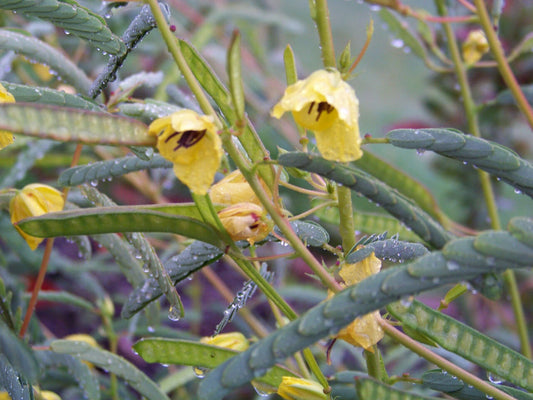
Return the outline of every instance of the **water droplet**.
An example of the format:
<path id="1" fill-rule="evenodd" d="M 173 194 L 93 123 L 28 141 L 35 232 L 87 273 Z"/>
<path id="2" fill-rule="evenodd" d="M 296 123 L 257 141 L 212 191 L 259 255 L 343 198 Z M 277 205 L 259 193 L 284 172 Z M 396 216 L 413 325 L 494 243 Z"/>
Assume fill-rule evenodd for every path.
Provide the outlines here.
<path id="1" fill-rule="evenodd" d="M 91 180 L 90 183 L 91 186 L 96 187 L 98 184 L 98 180 Z"/>
<path id="2" fill-rule="evenodd" d="M 503 381 L 503 379 L 497 375 L 492 373 L 493 372 L 488 371 L 487 374 L 487 378 L 488 376 L 489 381 L 495 384 L 501 384 Z"/>
<path id="3" fill-rule="evenodd" d="M 208 368 L 200 367 L 192 367 L 193 369 L 193 371 L 196 377 L 202 379 L 206 376 L 205 375 L 209 370 Z"/>
<path id="4" fill-rule="evenodd" d="M 148 332 L 152 333 L 155 332 L 155 328 L 152 326 L 148 326 L 147 328 Z"/>
<path id="5" fill-rule="evenodd" d="M 522 194 L 522 191 L 519 189 L 515 188 L 514 191 L 516 194 Z"/>
<path id="6" fill-rule="evenodd" d="M 456 270 L 458 270 L 460 268 L 459 264 L 453 261 L 448 261 L 446 265 L 447 269 L 451 271 Z"/>
<path id="7" fill-rule="evenodd" d="M 404 43 L 402 39 L 396 38 L 392 40 L 391 41 L 390 43 L 392 47 L 397 48 L 402 48 L 404 45 Z"/>
<path id="8" fill-rule="evenodd" d="M 178 308 L 174 306 L 171 306 L 168 313 L 168 318 L 172 321 L 179 321 L 181 317 L 181 310 Z"/>

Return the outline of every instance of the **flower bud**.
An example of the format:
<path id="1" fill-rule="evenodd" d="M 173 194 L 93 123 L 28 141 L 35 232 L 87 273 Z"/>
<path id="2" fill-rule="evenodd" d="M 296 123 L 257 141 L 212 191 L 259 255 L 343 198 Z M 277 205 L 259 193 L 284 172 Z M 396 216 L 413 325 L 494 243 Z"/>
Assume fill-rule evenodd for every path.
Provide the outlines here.
<path id="1" fill-rule="evenodd" d="M 324 388 L 317 382 L 305 379 L 287 376 L 282 376 L 282 382 L 278 388 L 278 395 L 287 400 L 325 400 L 330 399 L 328 395 L 323 392 Z"/>
<path id="2" fill-rule="evenodd" d="M 250 186 L 242 174 L 238 169 L 229 174 L 210 188 L 209 195 L 213 203 L 216 203 L 228 205 L 245 202 L 261 205 L 259 200 Z M 260 181 L 265 191 L 270 194 L 270 191 L 261 179 Z"/>
<path id="3" fill-rule="evenodd" d="M 55 189 L 49 186 L 41 184 L 31 184 L 26 186 L 13 197 L 10 202 L 10 207 L 11 221 L 33 251 L 45 239 L 36 237 L 26 234 L 15 224 L 25 218 L 40 216 L 50 212 L 62 211 L 64 204 L 64 200 L 62 194 Z"/>
<path id="4" fill-rule="evenodd" d="M 267 236 L 271 229 L 271 225 L 264 220 L 265 216 L 265 212 L 263 208 L 255 204 L 247 202 L 235 204 L 220 211 L 218 215 L 224 227 L 234 241 L 242 240 L 246 240 L 251 244 L 263 239 Z"/>
<path id="5" fill-rule="evenodd" d="M 471 66 L 481 59 L 484 54 L 488 52 L 489 48 L 489 45 L 484 33 L 482 30 L 475 30 L 470 32 L 465 42 L 463 43 L 462 48 L 463 58 L 467 66 Z"/>

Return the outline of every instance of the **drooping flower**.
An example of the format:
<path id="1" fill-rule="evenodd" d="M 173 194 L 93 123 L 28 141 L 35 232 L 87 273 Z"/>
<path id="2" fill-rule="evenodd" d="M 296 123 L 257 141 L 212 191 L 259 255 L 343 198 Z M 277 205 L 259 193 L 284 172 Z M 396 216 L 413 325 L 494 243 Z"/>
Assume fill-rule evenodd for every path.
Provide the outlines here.
<path id="1" fill-rule="evenodd" d="M 355 346 L 364 348 L 366 350 L 372 351 L 372 346 L 378 342 L 383 338 L 384 333 L 378 322 L 381 316 L 378 310 L 357 318 L 350 324 L 338 332 L 337 337 Z M 370 276 L 378 273 L 381 268 L 381 261 L 372 253 L 366 258 L 354 264 L 344 263 L 341 267 L 339 274 L 348 286 L 356 284 Z"/>
<path id="2" fill-rule="evenodd" d="M 245 351 L 249 346 L 249 341 L 242 333 L 238 332 L 228 332 L 230 333 L 219 334 L 213 337 L 202 337 L 200 340 L 201 343 L 212 345 L 229 349 L 239 351 Z"/>
<path id="3" fill-rule="evenodd" d="M 231 205 L 243 202 L 252 203 L 259 205 L 261 205 L 261 203 L 248 183 L 240 171 L 241 170 L 235 170 L 229 174 L 210 188 L 209 193 L 212 202 L 227 205 Z M 270 193 L 269 189 L 260 178 L 261 183 L 266 192 Z"/>
<path id="4" fill-rule="evenodd" d="M 286 112 L 290 111 L 299 125 L 314 132 L 318 148 L 323 157 L 329 160 L 344 162 L 357 160 L 362 156 L 361 141 L 358 122 L 359 114 L 359 102 L 352 87 L 342 79 L 341 74 L 336 70 L 318 70 L 311 74 L 307 79 L 298 81 L 287 88 L 282 98 L 274 107 L 271 114 L 274 118 L 279 118 Z"/>
<path id="5" fill-rule="evenodd" d="M 288 376 L 282 376 L 282 382 L 279 386 L 277 391 L 278 395 L 287 400 L 325 400 L 330 399 L 328 395 L 324 393 L 324 389 L 318 382 L 306 379 Z"/>
<path id="6" fill-rule="evenodd" d="M 481 30 L 472 30 L 469 34 L 462 46 L 462 50 L 463 58 L 467 66 L 471 66 L 481 59 L 484 54 L 488 52 L 489 48 L 489 44 L 483 31 Z"/>
<path id="7" fill-rule="evenodd" d="M 10 209 L 11 221 L 33 251 L 45 239 L 36 237 L 26 234 L 15 224 L 24 218 L 40 216 L 47 213 L 61 211 L 64 205 L 64 200 L 62 194 L 55 189 L 47 185 L 37 183 L 28 185 L 19 191 L 10 201 Z"/>
<path id="8" fill-rule="evenodd" d="M 6 131 L 0 130 L 0 150 L 12 143 L 13 143 L 13 136 L 10 132 Z M 13 95 L 6 90 L 4 86 L 0 83 L 0 103 L 14 103 L 15 99 Z"/>
<path id="9" fill-rule="evenodd" d="M 224 227 L 230 236 L 235 241 L 242 240 L 246 240 L 252 245 L 256 242 L 265 238 L 271 230 L 272 226 L 266 219 L 266 211 L 255 203 L 241 202 L 225 208 L 217 213 Z"/>
<path id="10" fill-rule="evenodd" d="M 223 153 L 221 142 L 212 117 L 201 115 L 191 110 L 180 110 L 168 116 L 155 120 L 149 127 L 149 134 L 157 137 L 157 147 L 161 155 L 174 164 L 174 172 L 178 179 L 188 186 L 190 190 L 196 194 L 202 195 L 206 194 L 209 187 L 219 166 Z"/>

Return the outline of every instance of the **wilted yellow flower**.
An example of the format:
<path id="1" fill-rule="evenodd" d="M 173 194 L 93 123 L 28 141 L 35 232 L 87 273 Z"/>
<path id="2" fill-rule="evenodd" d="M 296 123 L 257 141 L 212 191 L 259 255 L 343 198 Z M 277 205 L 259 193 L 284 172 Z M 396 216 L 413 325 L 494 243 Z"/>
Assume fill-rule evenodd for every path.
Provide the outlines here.
<path id="1" fill-rule="evenodd" d="M 324 389 L 318 382 L 310 380 L 287 376 L 282 376 L 282 382 L 278 388 L 278 395 L 287 400 L 325 400 L 330 399 L 328 395 L 324 393 Z"/>
<path id="2" fill-rule="evenodd" d="M 13 143 L 13 136 L 10 132 L 6 131 L 0 130 L 0 149 L 2 149 L 12 143 Z M 13 95 L 6 90 L 4 86 L 0 83 L 0 103 L 14 103 L 15 99 Z"/>
<path id="3" fill-rule="evenodd" d="M 239 351 L 245 351 L 249 346 L 248 340 L 242 333 L 238 332 L 230 332 L 228 333 L 220 334 L 213 337 L 202 337 L 200 340 L 201 343 L 212 345 L 229 349 Z"/>
<path id="4" fill-rule="evenodd" d="M 352 323 L 338 332 L 337 337 L 355 346 L 364 348 L 366 350 L 372 351 L 372 346 L 378 342 L 383 338 L 384 333 L 378 322 L 381 316 L 378 310 L 360 317 L 356 318 Z M 381 262 L 373 253 L 363 260 L 354 264 L 344 263 L 341 267 L 339 274 L 348 286 L 356 284 L 370 276 L 378 273 L 381 268 Z"/>
<path id="5" fill-rule="evenodd" d="M 210 188 L 209 193 L 212 202 L 221 204 L 230 205 L 243 202 L 253 203 L 258 205 L 262 205 L 250 186 L 240 171 L 241 170 L 236 170 L 229 174 Z M 266 191 L 270 194 L 270 191 L 264 182 L 260 178 L 260 181 Z"/>
<path id="6" fill-rule="evenodd" d="M 7 392 L 3 391 L 1 392 L 0 393 L 0 400 L 12 400 L 10 395 Z"/>
<path id="7" fill-rule="evenodd" d="M 470 32 L 465 42 L 463 43 L 462 48 L 463 57 L 467 65 L 470 66 L 474 64 L 481 59 L 484 54 L 488 52 L 489 48 L 489 44 L 483 31 L 481 30 L 475 30 Z"/>
<path id="8" fill-rule="evenodd" d="M 274 118 L 279 118 L 286 112 L 290 111 L 299 125 L 314 132 L 319 150 L 323 157 L 329 160 L 344 162 L 357 160 L 362 156 L 361 141 L 358 122 L 359 114 L 359 102 L 352 87 L 342 79 L 341 74 L 336 70 L 317 70 L 306 79 L 298 81 L 287 88 L 282 98 L 274 107 L 271 114 Z"/>
<path id="9" fill-rule="evenodd" d="M 234 241 L 242 240 L 246 240 L 251 244 L 263 239 L 268 235 L 272 227 L 265 219 L 265 210 L 261 207 L 254 203 L 242 202 L 225 208 L 217 213 L 224 227 Z"/>
<path id="10" fill-rule="evenodd" d="M 191 110 L 181 110 L 168 116 L 155 120 L 149 127 L 149 134 L 157 137 L 157 147 L 161 155 L 173 163 L 175 175 L 193 192 L 200 195 L 206 194 L 209 187 L 219 166 L 223 153 L 220 139 L 217 133 L 216 127 L 211 117 L 200 115 Z"/>
<path id="11" fill-rule="evenodd" d="M 62 211 L 64 204 L 64 200 L 62 194 L 58 191 L 50 186 L 36 183 L 28 185 L 19 191 L 10 201 L 10 207 L 11 221 L 33 251 L 45 239 L 36 237 L 26 234 L 15 224 L 24 218 L 39 216 L 51 212 Z"/>

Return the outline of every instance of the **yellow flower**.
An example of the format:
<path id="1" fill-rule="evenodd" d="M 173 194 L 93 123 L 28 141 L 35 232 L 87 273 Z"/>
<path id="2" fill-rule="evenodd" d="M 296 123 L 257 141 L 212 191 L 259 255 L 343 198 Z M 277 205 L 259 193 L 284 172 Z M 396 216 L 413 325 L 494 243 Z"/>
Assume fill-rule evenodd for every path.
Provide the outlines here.
<path id="1" fill-rule="evenodd" d="M 265 221 L 266 214 L 263 208 L 254 203 L 242 202 L 225 208 L 218 213 L 218 215 L 224 227 L 234 241 L 242 240 L 246 240 L 252 245 L 257 241 L 264 239 L 268 234 L 272 228 L 271 224 Z"/>
<path id="2" fill-rule="evenodd" d="M 462 48 L 463 57 L 465 61 L 466 65 L 470 66 L 474 64 L 482 58 L 483 54 L 487 53 L 489 49 L 489 45 L 484 33 L 482 30 L 475 30 L 470 32 L 465 42 L 463 43 Z"/>
<path id="3" fill-rule="evenodd" d="M 157 137 L 157 147 L 161 155 L 174 164 L 174 172 L 178 179 L 188 186 L 190 190 L 196 194 L 202 195 L 206 194 L 209 187 L 219 166 L 223 153 L 219 136 L 212 118 L 208 116 L 202 116 L 191 110 L 181 110 L 168 116 L 155 120 L 149 127 L 149 134 Z"/>
<path id="4" fill-rule="evenodd" d="M 10 132 L 6 131 L 0 130 L 0 150 L 12 143 L 13 143 L 13 136 Z M 12 94 L 8 92 L 2 84 L 0 84 L 0 103 L 14 103 L 15 99 Z"/>
<path id="5" fill-rule="evenodd" d="M 209 193 L 212 202 L 221 204 L 230 205 L 243 202 L 253 203 L 261 206 L 261 203 L 248 183 L 245 179 L 240 170 L 236 170 L 229 174 L 210 188 Z M 267 193 L 271 193 L 269 189 L 260 178 L 261 184 Z"/>
<path id="6" fill-rule="evenodd" d="M 298 81 L 287 88 L 282 98 L 274 107 L 271 114 L 274 118 L 279 118 L 286 112 L 291 111 L 297 123 L 303 127 L 314 132 L 319 150 L 323 157 L 329 160 L 344 162 L 358 160 L 362 155 L 358 121 L 359 115 L 359 102 L 352 87 L 344 81 L 337 70 L 317 70 L 306 79 Z"/>
<path id="7" fill-rule="evenodd" d="M 282 376 L 282 382 L 278 388 L 278 395 L 287 400 L 326 400 L 330 397 L 322 391 L 324 388 L 317 382 L 305 379 L 287 376 Z"/>
<path id="8" fill-rule="evenodd" d="M 366 350 L 373 351 L 371 347 L 383 338 L 384 333 L 378 322 L 381 316 L 378 310 L 360 317 L 356 318 L 352 323 L 338 332 L 337 337 L 357 347 L 361 347 Z M 354 264 L 350 264 L 344 263 L 341 267 L 339 274 L 348 286 L 356 284 L 370 276 L 377 273 L 381 268 L 381 261 L 373 254 L 361 261 Z"/>
<path id="9" fill-rule="evenodd" d="M 62 194 L 55 189 L 49 186 L 41 184 L 31 184 L 26 186 L 13 197 L 10 202 L 10 206 L 11 222 L 26 241 L 31 249 L 35 250 L 44 239 L 35 237 L 27 234 L 18 227 L 16 223 L 25 218 L 39 216 L 51 212 L 62 211 L 64 204 L 64 200 Z"/>
<path id="10" fill-rule="evenodd" d="M 1 392 L 0 393 L 0 400 L 11 400 L 11 397 L 7 392 L 3 391 Z"/>
<path id="11" fill-rule="evenodd" d="M 91 336 L 87 334 L 77 333 L 79 334 L 72 334 L 65 337 L 62 339 L 76 341 L 81 341 L 86 343 L 95 348 L 99 349 L 100 347 L 95 339 Z M 94 365 L 90 362 L 86 361 L 81 361 L 85 364 L 90 368 L 93 369 Z"/>
<path id="12" fill-rule="evenodd" d="M 44 400 L 61 400 L 61 397 L 54 392 L 50 391 L 40 391 L 40 394 Z"/>
<path id="13" fill-rule="evenodd" d="M 249 346 L 249 342 L 243 334 L 239 332 L 231 332 L 217 335 L 213 337 L 202 337 L 200 340 L 201 343 L 212 345 L 229 349 L 239 351 L 245 351 Z"/>

